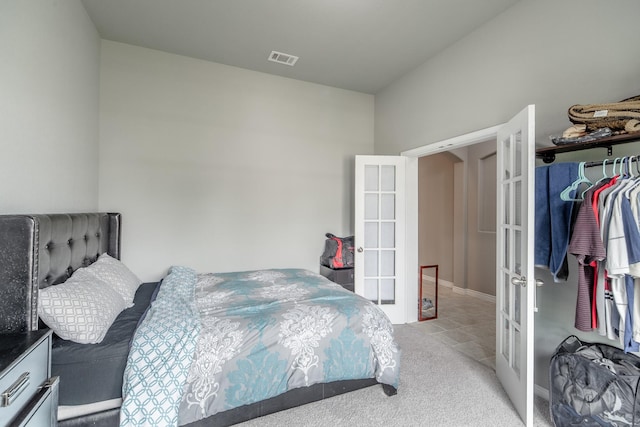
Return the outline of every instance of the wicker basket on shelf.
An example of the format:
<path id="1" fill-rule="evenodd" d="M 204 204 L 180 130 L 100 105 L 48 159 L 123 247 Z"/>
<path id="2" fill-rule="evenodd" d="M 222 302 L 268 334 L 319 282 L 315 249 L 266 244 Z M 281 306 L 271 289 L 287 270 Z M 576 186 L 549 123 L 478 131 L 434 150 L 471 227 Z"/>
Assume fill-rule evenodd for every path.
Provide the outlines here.
<path id="1" fill-rule="evenodd" d="M 569 120 L 575 124 L 585 124 L 588 131 L 593 131 L 602 128 L 607 127 L 615 131 L 622 131 L 631 132 L 640 131 L 640 95 L 634 97 L 628 98 L 616 103 L 576 105 L 571 106 L 568 111 Z"/>

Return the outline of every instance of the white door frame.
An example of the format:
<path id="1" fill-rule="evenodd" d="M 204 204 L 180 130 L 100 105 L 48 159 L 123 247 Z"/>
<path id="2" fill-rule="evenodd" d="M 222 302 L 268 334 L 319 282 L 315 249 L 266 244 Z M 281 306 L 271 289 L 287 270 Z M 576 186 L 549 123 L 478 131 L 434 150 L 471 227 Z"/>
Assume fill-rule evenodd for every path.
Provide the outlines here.
<path id="1" fill-rule="evenodd" d="M 405 254 L 406 262 L 406 303 L 407 323 L 417 322 L 418 318 L 417 306 L 419 275 L 419 262 L 418 253 L 419 249 L 418 234 L 418 158 L 425 156 L 440 153 L 490 140 L 497 140 L 498 130 L 505 124 L 501 124 L 451 138 L 399 153 L 407 158 L 406 169 L 406 224 Z"/>

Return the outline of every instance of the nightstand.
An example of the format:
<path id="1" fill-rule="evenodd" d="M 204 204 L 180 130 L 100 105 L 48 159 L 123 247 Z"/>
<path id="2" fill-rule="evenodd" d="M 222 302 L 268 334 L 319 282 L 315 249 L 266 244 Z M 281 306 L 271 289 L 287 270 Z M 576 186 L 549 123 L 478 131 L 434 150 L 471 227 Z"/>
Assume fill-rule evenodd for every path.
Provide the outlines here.
<path id="1" fill-rule="evenodd" d="M 51 426 L 57 426 L 58 386 L 58 377 L 51 377 L 51 349 L 52 331 L 46 329 L 22 333 L 0 334 L 0 426 L 26 426 L 30 427 Z"/>
<path id="2" fill-rule="evenodd" d="M 354 290 L 354 268 L 334 269 L 330 268 L 320 264 L 320 274 L 325 277 L 334 282 L 353 292 Z"/>

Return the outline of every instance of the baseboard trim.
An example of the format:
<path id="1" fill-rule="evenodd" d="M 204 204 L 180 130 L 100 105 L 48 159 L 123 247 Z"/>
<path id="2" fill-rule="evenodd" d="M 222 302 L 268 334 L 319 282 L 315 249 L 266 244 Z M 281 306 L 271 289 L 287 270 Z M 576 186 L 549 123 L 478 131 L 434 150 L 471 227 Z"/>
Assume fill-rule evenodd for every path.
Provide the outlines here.
<path id="1" fill-rule="evenodd" d="M 495 303 L 496 301 L 496 296 L 469 289 L 465 289 L 467 295 L 471 296 L 490 302 Z"/>
<path id="2" fill-rule="evenodd" d="M 456 288 L 456 287 L 453 282 L 447 281 L 448 280 L 439 279 L 439 285 L 442 285 L 449 288 Z M 436 279 L 430 278 L 433 281 Z"/>
<path id="3" fill-rule="evenodd" d="M 496 296 L 473 290 L 457 286 L 453 282 L 445 280 L 439 279 L 438 282 L 439 286 L 443 286 L 449 288 L 451 288 L 453 292 L 458 294 L 471 296 L 489 302 L 496 303 Z M 425 275 L 422 278 L 426 281 L 434 282 L 436 277 Z"/>
<path id="4" fill-rule="evenodd" d="M 534 386 L 534 394 L 548 401 L 550 397 L 550 395 L 549 390 L 546 389 L 536 384 Z"/>

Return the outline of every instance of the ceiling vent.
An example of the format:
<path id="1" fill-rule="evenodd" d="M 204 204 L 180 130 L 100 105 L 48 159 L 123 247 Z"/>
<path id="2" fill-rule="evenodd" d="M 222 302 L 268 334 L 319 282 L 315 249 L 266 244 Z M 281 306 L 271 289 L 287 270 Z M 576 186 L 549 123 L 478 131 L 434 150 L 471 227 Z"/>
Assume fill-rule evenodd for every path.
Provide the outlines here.
<path id="1" fill-rule="evenodd" d="M 294 66 L 297 61 L 299 57 L 279 52 L 275 51 L 272 51 L 268 58 L 269 61 L 291 66 Z"/>

